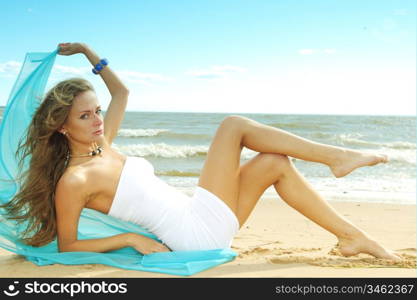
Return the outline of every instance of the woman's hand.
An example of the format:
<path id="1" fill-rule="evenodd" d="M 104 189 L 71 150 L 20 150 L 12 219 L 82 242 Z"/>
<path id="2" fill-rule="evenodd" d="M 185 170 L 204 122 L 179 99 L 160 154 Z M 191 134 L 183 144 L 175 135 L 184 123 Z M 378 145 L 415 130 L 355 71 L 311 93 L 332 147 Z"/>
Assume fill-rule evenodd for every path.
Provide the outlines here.
<path id="1" fill-rule="evenodd" d="M 70 55 L 80 53 L 84 53 L 84 52 L 86 48 L 86 44 L 82 43 L 61 43 L 57 46 L 60 47 L 58 54 L 63 55 L 69 56 Z"/>
<path id="2" fill-rule="evenodd" d="M 145 236 L 133 233 L 131 233 L 128 238 L 128 245 L 131 247 L 135 248 L 136 250 L 144 255 L 153 253 L 162 252 L 170 252 L 171 250 L 166 246 L 152 239 Z"/>

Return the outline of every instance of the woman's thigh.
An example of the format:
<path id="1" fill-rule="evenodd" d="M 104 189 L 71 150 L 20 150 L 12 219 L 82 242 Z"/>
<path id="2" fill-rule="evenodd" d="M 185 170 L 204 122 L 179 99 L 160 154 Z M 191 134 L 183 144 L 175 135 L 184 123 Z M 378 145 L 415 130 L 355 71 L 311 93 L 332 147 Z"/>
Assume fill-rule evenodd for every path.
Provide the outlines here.
<path id="1" fill-rule="evenodd" d="M 198 185 L 214 194 L 226 203 L 236 215 L 239 187 L 239 183 L 240 155 L 243 147 L 241 142 L 244 130 L 247 123 L 245 119 L 238 116 L 229 116 L 224 119 L 219 126 L 209 148 L 207 156 L 200 175 Z"/>

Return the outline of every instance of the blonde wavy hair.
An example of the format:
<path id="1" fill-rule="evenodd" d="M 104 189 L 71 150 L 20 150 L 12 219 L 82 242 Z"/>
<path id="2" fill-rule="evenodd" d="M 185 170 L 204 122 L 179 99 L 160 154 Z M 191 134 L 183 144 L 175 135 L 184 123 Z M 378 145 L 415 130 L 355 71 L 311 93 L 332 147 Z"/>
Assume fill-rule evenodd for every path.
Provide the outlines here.
<path id="1" fill-rule="evenodd" d="M 57 237 L 57 226 L 54 197 L 57 183 L 67 167 L 67 155 L 69 151 L 69 143 L 66 137 L 58 131 L 63 126 L 67 119 L 76 96 L 86 91 L 95 91 L 91 83 L 82 78 L 72 78 L 60 82 L 48 91 L 40 105 L 35 112 L 27 131 L 26 138 L 19 141 L 16 153 L 19 163 L 19 170 L 23 170 L 24 160 L 31 154 L 29 168 L 14 179 L 20 183 L 20 189 L 9 202 L 0 206 L 7 211 L 6 219 L 16 220 L 18 224 L 28 221 L 26 229 L 22 233 L 21 241 L 28 245 L 39 247 L 51 242 Z"/>

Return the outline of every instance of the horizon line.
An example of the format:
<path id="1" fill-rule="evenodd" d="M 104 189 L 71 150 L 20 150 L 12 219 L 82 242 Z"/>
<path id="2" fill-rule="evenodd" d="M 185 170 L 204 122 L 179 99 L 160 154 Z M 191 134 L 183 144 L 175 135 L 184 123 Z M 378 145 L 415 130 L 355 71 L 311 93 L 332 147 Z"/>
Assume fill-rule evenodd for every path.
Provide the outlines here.
<path id="1" fill-rule="evenodd" d="M 383 114 L 349 114 L 327 113 L 282 113 L 260 112 L 233 112 L 211 111 L 158 111 L 148 110 L 150 111 L 142 110 L 127 110 L 124 112 L 128 112 L 151 113 L 188 113 L 211 114 L 255 114 L 278 115 L 307 115 L 330 116 L 385 116 L 402 117 L 400 116 L 409 117 L 416 117 L 416 114 L 399 114 L 395 115 Z M 0 109 L 7 107 L 0 105 Z M 104 112 L 108 111 L 103 109 L 103 113 Z"/>

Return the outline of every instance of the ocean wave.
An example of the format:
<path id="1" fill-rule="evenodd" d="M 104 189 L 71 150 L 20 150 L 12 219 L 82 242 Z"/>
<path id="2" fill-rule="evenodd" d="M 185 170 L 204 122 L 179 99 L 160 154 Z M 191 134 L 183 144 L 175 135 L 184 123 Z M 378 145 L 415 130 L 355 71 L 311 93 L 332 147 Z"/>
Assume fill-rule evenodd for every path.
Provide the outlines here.
<path id="1" fill-rule="evenodd" d="M 120 129 L 118 132 L 118 136 L 123 137 L 148 137 L 160 135 L 160 134 L 165 132 L 169 132 L 171 130 L 165 129 Z"/>
<path id="2" fill-rule="evenodd" d="M 311 135 L 312 139 L 318 138 L 323 139 L 327 142 L 334 142 L 341 145 L 346 146 L 360 146 L 364 147 L 371 146 L 382 148 L 381 147 L 396 149 L 416 149 L 416 143 L 406 142 L 407 141 L 384 142 L 376 142 L 359 139 L 364 136 L 359 133 L 338 134 L 334 134 L 322 132 L 316 132 Z"/>
<path id="3" fill-rule="evenodd" d="M 331 142 L 336 143 L 342 145 L 367 146 L 376 146 L 380 145 L 379 143 L 368 141 L 363 140 L 359 139 L 364 136 L 363 135 L 359 133 L 336 134 L 332 133 L 320 132 L 316 132 L 311 135 L 312 140 L 313 139 L 318 138 L 326 140 L 323 142 L 327 143 Z"/>
<path id="4" fill-rule="evenodd" d="M 416 149 L 416 144 L 414 143 L 398 141 L 397 142 L 387 143 L 382 143 L 381 145 L 385 147 L 396 149 Z"/>
<path id="5" fill-rule="evenodd" d="M 207 155 L 209 149 L 209 145 L 171 145 L 164 143 L 137 144 L 129 145 L 118 145 L 114 143 L 111 145 L 117 150 L 127 155 L 131 156 L 150 157 L 173 158 L 181 158 L 198 157 L 202 157 Z M 259 153 L 247 148 L 243 148 L 241 155 L 241 159 L 245 160 L 250 159 Z"/>
<path id="6" fill-rule="evenodd" d="M 171 131 L 171 130 L 167 129 L 154 129 L 150 128 L 148 129 L 121 129 L 117 132 L 119 137 L 128 137 L 132 138 L 143 137 L 153 137 L 157 136 L 162 137 L 173 137 L 179 139 L 199 140 L 204 139 L 209 139 L 213 136 L 206 134 L 181 133 Z"/>
<path id="7" fill-rule="evenodd" d="M 380 143 L 359 139 L 364 135 L 362 135 L 358 133 L 350 133 L 346 134 L 341 134 L 335 135 L 330 139 L 333 141 L 338 143 L 339 144 L 349 146 L 347 145 L 360 146 L 380 146 Z"/>
<path id="8" fill-rule="evenodd" d="M 184 133 L 180 133 L 169 131 L 168 132 L 164 132 L 159 135 L 167 137 L 173 137 L 179 139 L 200 140 L 204 140 L 212 138 L 212 136 L 207 134 L 200 134 Z"/>
<path id="9" fill-rule="evenodd" d="M 407 165 L 411 165 L 415 166 L 416 164 L 416 151 L 414 150 L 400 150 L 385 148 L 381 148 L 383 149 L 378 149 L 378 153 L 381 153 L 386 154 L 389 158 L 389 163 L 398 163 Z M 370 152 L 375 153 L 375 150 L 367 150 Z"/>
<path id="10" fill-rule="evenodd" d="M 113 144 L 114 148 L 130 156 L 152 157 L 173 158 L 182 158 L 203 156 L 207 154 L 208 150 L 208 146 L 204 146 L 196 145 L 198 146 L 184 145 L 169 145 L 165 143 L 152 143 L 148 144 L 121 145 Z"/>
<path id="11" fill-rule="evenodd" d="M 367 146 L 383 147 L 395 149 L 416 149 L 416 145 L 417 144 L 408 142 L 400 141 L 384 143 L 380 142 L 376 142 L 361 140 L 362 139 L 351 138 L 347 135 L 341 135 L 336 137 L 334 141 L 338 142 L 343 145 Z"/>

